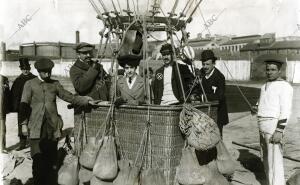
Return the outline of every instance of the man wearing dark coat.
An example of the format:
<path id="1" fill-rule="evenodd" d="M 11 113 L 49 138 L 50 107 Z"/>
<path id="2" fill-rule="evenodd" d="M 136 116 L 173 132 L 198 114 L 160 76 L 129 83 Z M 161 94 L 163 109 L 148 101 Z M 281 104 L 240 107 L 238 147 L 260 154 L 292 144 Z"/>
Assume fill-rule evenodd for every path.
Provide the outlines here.
<path id="1" fill-rule="evenodd" d="M 107 77 L 107 73 L 104 70 L 102 65 L 91 59 L 94 46 L 90 44 L 82 42 L 77 45 L 75 49 L 78 55 L 78 58 L 70 69 L 70 77 L 73 85 L 75 89 L 76 93 L 82 96 L 87 96 L 91 97 L 95 100 L 100 100 L 105 101 L 109 100 L 109 94 L 108 85 L 105 79 Z M 80 114 L 84 109 L 76 107 L 74 111 L 75 115 Z M 86 112 L 91 111 L 89 110 L 85 110 Z"/>
<path id="2" fill-rule="evenodd" d="M 6 146 L 6 114 L 9 113 L 10 109 L 10 104 L 9 100 L 10 98 L 9 83 L 8 78 L 2 75 L 0 75 L 0 83 L 1 81 L 0 88 L 0 137 L 1 135 L 0 142 L 0 152 L 5 152 Z"/>
<path id="3" fill-rule="evenodd" d="M 225 78 L 223 74 L 215 67 L 215 62 L 217 59 L 214 54 L 213 51 L 209 50 L 204 50 L 201 54 L 202 67 L 198 73 L 197 72 L 198 77 L 200 77 L 205 94 L 204 92 L 203 94 L 202 88 L 198 86 L 197 88 L 198 92 L 195 94 L 200 95 L 201 101 L 205 101 L 205 97 L 206 95 L 208 101 L 212 101 L 217 100 L 219 101 L 217 117 L 217 124 L 220 130 L 222 136 L 223 126 L 229 123 L 228 115 L 227 106 L 225 94 Z"/>
<path id="4" fill-rule="evenodd" d="M 11 104 L 12 108 L 11 107 L 11 112 L 17 112 L 18 114 L 18 135 L 20 139 L 20 141 L 19 146 L 17 150 L 21 150 L 25 148 L 26 146 L 26 139 L 27 137 L 22 134 L 21 127 L 21 122 L 19 112 L 19 108 L 23 90 L 25 82 L 32 79 L 37 77 L 30 72 L 31 69 L 28 58 L 20 58 L 19 61 L 20 65 L 19 66 L 22 73 L 16 78 L 12 85 L 11 90 L 11 100 L 12 100 Z"/>
<path id="5" fill-rule="evenodd" d="M 187 66 L 183 64 L 176 63 L 173 57 L 174 57 L 172 46 L 171 44 L 165 44 L 161 47 L 160 52 L 163 57 L 164 65 L 156 71 L 154 78 L 152 82 L 152 86 L 154 99 L 154 104 L 162 105 L 166 105 L 179 104 L 184 102 L 184 97 L 183 92 L 187 96 L 191 84 L 192 84 L 194 77 Z M 182 86 L 181 88 L 180 78 L 181 77 Z M 178 64 L 178 69 L 176 68 Z M 177 72 L 179 68 L 179 73 Z"/>
<path id="6" fill-rule="evenodd" d="M 61 132 L 63 125 L 62 117 L 58 114 L 56 102 L 56 96 L 74 105 L 86 106 L 92 102 L 92 98 L 85 96 L 76 96 L 63 88 L 59 81 L 51 79 L 51 72 L 54 64 L 49 58 L 42 58 L 37 60 L 34 65 L 40 75 L 26 82 L 24 86 L 20 107 L 20 119 L 22 120 L 21 127 L 23 135 L 29 135 L 29 140 L 30 150 L 33 161 L 32 167 L 33 179 L 35 185 L 57 185 L 57 149 L 58 140 L 61 136 Z"/>

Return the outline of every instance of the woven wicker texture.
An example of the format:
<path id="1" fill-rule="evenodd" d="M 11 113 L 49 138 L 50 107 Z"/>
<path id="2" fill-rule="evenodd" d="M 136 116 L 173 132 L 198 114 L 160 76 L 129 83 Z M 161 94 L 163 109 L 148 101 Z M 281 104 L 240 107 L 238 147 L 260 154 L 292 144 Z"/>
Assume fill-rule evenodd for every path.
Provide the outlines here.
<path id="1" fill-rule="evenodd" d="M 184 139 L 179 128 L 179 117 L 182 107 L 161 107 L 153 106 L 149 107 L 145 106 L 122 106 L 118 109 L 115 109 L 115 114 L 116 126 L 120 143 L 120 147 L 125 157 L 130 160 L 135 161 L 146 124 L 148 116 L 148 108 L 149 108 L 151 124 L 152 166 L 155 168 L 157 167 L 163 170 L 168 184 L 173 184 L 175 173 L 175 167 L 179 165 L 182 149 L 184 145 Z M 108 111 L 109 107 L 101 107 L 94 110 L 90 113 L 86 113 L 87 137 L 94 136 L 98 133 L 100 127 L 100 133 L 102 134 L 104 128 L 103 124 Z M 203 112 L 208 114 L 208 105 L 210 105 L 210 115 L 215 121 L 217 118 L 217 103 L 200 105 L 197 108 Z M 76 115 L 74 118 L 75 122 L 75 126 L 74 133 L 77 133 L 81 117 Z M 142 162 L 138 159 L 138 165 Z M 143 158 L 147 159 L 147 155 Z"/>

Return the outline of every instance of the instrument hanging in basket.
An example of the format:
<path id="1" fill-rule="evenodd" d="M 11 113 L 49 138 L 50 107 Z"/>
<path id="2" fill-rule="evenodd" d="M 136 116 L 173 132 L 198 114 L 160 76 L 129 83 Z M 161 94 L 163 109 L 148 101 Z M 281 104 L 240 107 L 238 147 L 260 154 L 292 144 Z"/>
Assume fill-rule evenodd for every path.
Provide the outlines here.
<path id="1" fill-rule="evenodd" d="M 188 144 L 194 147 L 195 149 L 203 151 L 210 149 L 216 146 L 221 139 L 221 137 L 219 129 L 217 125 L 212 118 L 211 118 L 206 114 L 199 110 L 188 104 L 183 105 L 183 109 L 180 114 L 180 119 L 179 126 L 182 133 L 186 135 L 186 137 Z"/>

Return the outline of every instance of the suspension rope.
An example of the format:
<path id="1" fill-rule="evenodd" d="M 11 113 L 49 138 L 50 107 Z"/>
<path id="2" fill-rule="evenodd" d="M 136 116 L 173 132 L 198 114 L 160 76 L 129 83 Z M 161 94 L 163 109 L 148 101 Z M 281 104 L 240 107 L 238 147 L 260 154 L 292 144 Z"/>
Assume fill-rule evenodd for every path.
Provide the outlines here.
<path id="1" fill-rule="evenodd" d="M 250 102 L 249 102 L 247 98 L 242 91 L 239 86 L 236 80 L 234 80 L 232 73 L 231 73 L 226 64 L 224 61 L 223 59 L 222 61 L 224 65 L 231 77 L 235 84 L 235 85 L 239 91 L 241 95 L 249 107 L 251 111 L 252 110 L 252 106 Z"/>
<path id="2" fill-rule="evenodd" d="M 204 23 L 205 28 L 208 32 L 210 35 L 211 33 L 206 23 L 206 21 L 201 10 L 199 6 L 197 7 L 199 11 L 201 16 Z"/>

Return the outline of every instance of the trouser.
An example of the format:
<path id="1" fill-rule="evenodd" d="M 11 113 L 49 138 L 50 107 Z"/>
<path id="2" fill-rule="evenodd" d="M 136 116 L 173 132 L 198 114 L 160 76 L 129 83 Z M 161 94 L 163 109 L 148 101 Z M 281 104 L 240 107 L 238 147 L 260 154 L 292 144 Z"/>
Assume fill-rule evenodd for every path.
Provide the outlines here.
<path id="1" fill-rule="evenodd" d="M 53 137 L 53 131 L 50 125 L 45 121 L 44 122 L 42 128 L 41 134 L 41 138 L 39 139 L 30 139 L 29 142 L 33 161 L 32 170 L 34 185 L 57 185 L 57 175 L 58 171 L 57 166 L 57 149 L 58 141 L 54 138 Z"/>
<path id="2" fill-rule="evenodd" d="M 1 116 L 0 114 L 0 136 L 1 134 L 0 143 L 1 141 L 0 145 L 1 149 L 0 147 L 0 151 L 4 150 L 6 147 L 6 116 Z"/>
<path id="3" fill-rule="evenodd" d="M 20 139 L 20 142 L 24 142 L 25 141 L 26 143 L 27 136 L 24 136 L 22 132 L 22 124 L 21 126 L 22 120 L 20 120 L 20 117 L 18 112 L 18 135 Z"/>
<path id="4" fill-rule="evenodd" d="M 264 120 L 259 120 L 259 124 L 264 126 L 260 126 L 260 141 L 262 156 L 265 171 L 269 185 L 285 185 L 283 160 L 282 149 L 282 148 L 281 144 L 273 144 L 269 142 L 270 139 L 276 128 L 277 123 L 277 119 L 262 119 Z"/>

